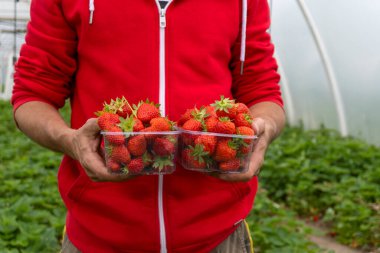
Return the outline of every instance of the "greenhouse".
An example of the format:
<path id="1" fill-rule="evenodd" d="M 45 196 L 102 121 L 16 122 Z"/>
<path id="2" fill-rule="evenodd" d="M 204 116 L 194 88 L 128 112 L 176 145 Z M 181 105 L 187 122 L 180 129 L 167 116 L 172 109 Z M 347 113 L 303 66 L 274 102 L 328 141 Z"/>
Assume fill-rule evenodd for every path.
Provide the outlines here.
<path id="1" fill-rule="evenodd" d="M 380 35 L 377 31 L 380 26 L 380 1 L 366 0 L 267 0 L 272 25 L 267 31 L 275 48 L 274 55 L 281 78 L 279 82 L 286 118 L 286 125 L 279 136 L 268 146 L 263 164 L 258 175 L 258 187 L 254 203 L 245 219 L 255 253 L 331 252 L 340 253 L 380 253 L 380 115 L 377 111 L 380 106 L 380 58 Z M 58 181 L 62 155 L 38 144 L 16 127 L 11 100 L 13 88 L 14 63 L 18 61 L 30 18 L 30 0 L 0 0 L 0 116 L 2 123 L 0 127 L 0 246 L 0 252 L 60 252 L 66 233 L 66 200 Z M 129 149 L 128 161 L 118 162 L 118 173 L 133 173 L 131 162 L 135 158 L 147 158 L 153 168 L 160 161 L 157 174 L 151 170 L 145 175 L 136 177 L 158 178 L 154 183 L 165 189 L 165 180 L 177 172 L 175 168 L 184 156 L 183 148 L 198 156 L 197 165 L 216 156 L 203 156 L 206 149 L 198 150 L 197 135 L 187 139 L 182 115 L 175 123 L 179 128 L 170 128 L 169 138 L 177 150 L 174 156 L 159 155 L 164 149 L 155 149 L 157 137 L 152 137 L 153 122 L 142 123 L 149 135 L 144 136 L 147 142 L 145 153 L 135 154 Z M 181 209 L 162 212 L 160 206 L 167 199 L 176 198 L 176 192 L 161 196 L 160 189 L 154 200 L 158 205 L 157 217 L 147 218 L 153 223 L 158 223 L 157 232 L 160 236 L 157 240 L 161 248 L 157 252 L 174 252 L 169 241 L 175 236 L 165 232 L 165 222 L 162 228 L 161 221 L 167 218 L 168 213 L 178 213 Z M 82 197 L 68 196 L 79 202 L 85 196 L 90 197 L 88 187 L 101 188 L 110 182 L 92 182 L 90 175 L 84 170 L 70 187 L 77 190 L 66 195 L 78 194 Z M 169 17 L 171 8 L 175 9 L 177 0 L 156 0 L 161 16 L 161 29 L 171 25 Z M 98 148 L 110 170 L 111 153 L 119 144 L 114 145 L 103 132 L 104 142 Z M 89 25 L 97 25 L 102 15 L 99 1 L 89 0 Z M 120 116 L 119 126 L 124 130 L 129 119 L 136 120 L 141 103 L 127 103 L 131 111 L 125 116 Z M 73 124 L 72 105 L 70 99 L 65 99 L 59 111 L 67 125 Z M 102 112 L 95 114 L 99 121 L 102 113 L 113 109 L 127 100 L 118 98 L 104 103 Z M 193 110 L 190 117 L 206 119 L 211 113 L 200 109 L 196 117 Z M 238 0 L 242 5 L 242 29 L 244 29 L 244 5 L 258 0 Z M 233 182 L 231 188 L 233 193 L 244 194 L 245 188 L 237 188 L 239 183 Z M 260 140 L 260 135 L 252 142 L 243 139 L 255 153 L 255 141 Z M 121 143 L 126 146 L 131 142 L 128 133 Z M 235 157 L 242 159 L 244 154 L 240 146 Z M 130 129 L 122 131 L 136 133 L 135 122 Z M 144 72 L 125 64 L 137 73 L 135 77 Z M 129 221 L 137 227 L 140 217 Z M 227 120 L 236 123 L 237 119 L 227 115 Z M 167 32 L 166 40 L 176 38 Z M 84 185 L 82 190 L 76 189 L 76 184 Z M 222 167 L 220 160 L 211 164 Z M 98 215 L 94 222 L 104 222 Z M 165 49 L 164 56 L 158 59 L 165 64 Z M 178 144 L 172 140 L 179 134 Z M 150 204 L 138 210 L 144 212 Z M 201 173 L 219 173 L 206 170 Z M 55 65 L 57 69 L 69 67 Z M 233 145 L 246 145 L 240 141 Z M 166 37 L 160 32 L 159 39 Z M 136 228 L 136 234 L 140 234 L 140 229 Z M 109 196 L 108 204 L 114 196 Z M 207 211 L 199 215 L 207 216 Z M 184 223 L 189 227 L 196 225 Z M 173 169 L 163 173 L 169 167 Z M 116 189 L 121 186 L 109 186 Z M 106 75 L 102 69 L 99 73 Z"/>

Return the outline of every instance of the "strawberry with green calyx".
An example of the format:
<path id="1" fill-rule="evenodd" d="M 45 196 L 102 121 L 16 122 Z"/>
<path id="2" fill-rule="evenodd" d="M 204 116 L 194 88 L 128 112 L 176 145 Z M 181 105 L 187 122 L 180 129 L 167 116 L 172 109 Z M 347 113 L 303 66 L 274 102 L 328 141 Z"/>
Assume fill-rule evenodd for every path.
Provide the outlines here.
<path id="1" fill-rule="evenodd" d="M 215 129 L 217 133 L 230 134 L 235 134 L 236 130 L 235 124 L 227 117 L 220 117 L 215 128 Z"/>
<path id="2" fill-rule="evenodd" d="M 104 130 L 110 133 L 105 134 L 104 138 L 105 138 L 107 142 L 113 145 L 123 145 L 125 142 L 125 137 L 120 127 L 116 126 L 112 126 L 105 129 Z"/>
<path id="3" fill-rule="evenodd" d="M 147 148 L 147 142 L 144 136 L 139 134 L 138 135 L 132 136 L 129 139 L 127 145 L 127 147 L 131 155 L 136 156 L 141 156 L 146 152 Z"/>
<path id="4" fill-rule="evenodd" d="M 111 101 L 113 102 L 113 106 L 117 114 L 121 117 L 125 118 L 131 115 L 133 110 L 131 106 L 125 97 L 124 96 L 121 98 L 116 98 L 116 100 L 115 101 Z"/>
<path id="5" fill-rule="evenodd" d="M 180 118 L 177 123 L 178 125 L 178 126 L 182 127 L 183 124 L 187 121 L 192 118 L 192 113 L 194 109 L 187 109 L 184 114 L 181 115 Z"/>
<path id="6" fill-rule="evenodd" d="M 236 127 L 243 126 L 249 127 L 252 128 L 252 124 L 253 120 L 250 114 L 246 113 L 240 113 L 238 114 L 237 114 L 234 120 Z"/>
<path id="7" fill-rule="evenodd" d="M 237 147 L 236 143 L 232 140 L 228 138 L 224 139 L 222 139 L 218 141 L 216 148 L 216 149 L 213 156 L 214 160 L 218 162 L 222 162 L 234 159 L 236 157 L 237 151 Z"/>
<path id="8" fill-rule="evenodd" d="M 215 101 L 215 103 L 211 104 L 215 109 L 216 113 L 218 116 L 219 117 L 228 117 L 231 119 L 232 119 L 236 116 L 236 112 L 235 101 L 228 98 L 224 98 L 224 96 L 221 96 L 220 100 Z"/>
<path id="9" fill-rule="evenodd" d="M 205 159 L 202 158 L 200 159 L 197 158 L 192 155 L 192 150 L 190 149 L 183 149 L 182 152 L 181 156 L 184 163 L 184 165 L 186 168 L 195 169 L 205 169 L 206 167 L 206 163 Z"/>
<path id="10" fill-rule="evenodd" d="M 133 117 L 133 116 L 129 116 L 125 118 L 120 118 L 120 123 L 117 125 L 125 132 L 138 132 L 144 129 L 144 125 L 143 124 L 139 119 Z"/>
<path id="11" fill-rule="evenodd" d="M 150 120 L 150 126 L 156 131 L 170 131 L 174 130 L 175 126 L 175 124 L 174 122 L 169 120 L 168 117 L 157 117 Z"/>
<path id="12" fill-rule="evenodd" d="M 171 156 L 155 156 L 154 159 L 154 163 L 153 161 L 152 167 L 158 172 L 165 172 L 170 171 L 173 167 L 174 166 L 173 161 L 173 157 Z"/>
<path id="13" fill-rule="evenodd" d="M 201 126 L 203 126 L 201 121 L 193 118 L 190 119 L 184 123 L 182 127 L 184 130 L 193 131 L 200 131 L 204 128 Z"/>
<path id="14" fill-rule="evenodd" d="M 148 124 L 149 123 L 151 119 L 162 116 L 161 115 L 159 109 L 159 104 L 156 104 L 152 102 L 147 99 L 145 102 L 141 101 L 140 101 L 138 105 L 134 105 L 134 110 L 136 110 L 136 114 L 137 118 L 143 122 L 144 124 Z"/>
<path id="15" fill-rule="evenodd" d="M 219 165 L 219 169 L 223 171 L 238 171 L 241 166 L 241 162 L 239 158 L 237 158 L 223 162 L 220 162 Z"/>
<path id="16" fill-rule="evenodd" d="M 113 146 L 109 151 L 109 159 L 110 159 L 116 162 L 124 164 L 128 164 L 131 160 L 130 154 L 126 146 L 122 145 L 118 145 L 120 146 Z"/>
<path id="17" fill-rule="evenodd" d="M 211 155 L 213 154 L 217 143 L 217 137 L 212 135 L 200 135 L 195 139 L 194 143 L 196 147 L 198 145 L 202 146 L 204 151 Z"/>
<path id="18" fill-rule="evenodd" d="M 208 105 L 204 107 L 206 113 L 205 115 L 205 119 L 207 119 L 211 117 L 218 117 L 217 115 L 214 107 L 210 105 Z"/>
<path id="19" fill-rule="evenodd" d="M 142 156 L 143 161 L 144 165 L 144 167 L 148 167 L 152 165 L 153 163 L 153 157 L 151 153 L 147 152 L 145 152 Z"/>
<path id="20" fill-rule="evenodd" d="M 127 168 L 129 172 L 129 173 L 136 174 L 141 173 L 144 168 L 144 162 L 142 157 L 139 157 L 132 159 L 128 165 L 127 164 Z"/>
<path id="21" fill-rule="evenodd" d="M 174 138 L 157 137 L 154 141 L 153 148 L 154 155 L 155 154 L 159 156 L 168 156 L 174 154 L 176 149 L 176 139 Z"/>

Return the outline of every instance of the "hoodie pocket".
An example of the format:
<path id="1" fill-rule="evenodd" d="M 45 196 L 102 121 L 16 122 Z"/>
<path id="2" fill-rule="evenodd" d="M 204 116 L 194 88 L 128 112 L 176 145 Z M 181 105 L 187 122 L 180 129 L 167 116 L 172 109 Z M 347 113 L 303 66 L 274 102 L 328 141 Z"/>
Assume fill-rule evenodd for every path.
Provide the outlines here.
<path id="1" fill-rule="evenodd" d="M 58 174 L 58 184 L 60 193 L 62 198 L 67 206 L 70 207 L 72 203 L 79 201 L 84 191 L 90 182 L 90 180 L 85 172 L 77 162 L 66 156 L 65 156 L 62 161 Z"/>

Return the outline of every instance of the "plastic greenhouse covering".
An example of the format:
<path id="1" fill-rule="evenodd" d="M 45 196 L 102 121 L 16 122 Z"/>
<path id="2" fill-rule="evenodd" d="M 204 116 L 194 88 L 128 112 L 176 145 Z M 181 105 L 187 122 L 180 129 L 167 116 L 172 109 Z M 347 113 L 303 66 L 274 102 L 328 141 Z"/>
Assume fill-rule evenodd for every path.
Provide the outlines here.
<path id="1" fill-rule="evenodd" d="M 268 0 L 271 7 L 272 23 L 271 32 L 273 41 L 276 47 L 275 55 L 279 64 L 279 70 L 282 77 L 281 83 L 289 125 L 296 125 L 302 124 L 306 128 L 318 128 L 322 125 L 339 130 L 344 135 L 353 135 L 364 139 L 372 144 L 380 145 L 380 134 L 378 130 L 380 126 L 380 101 L 378 97 L 380 93 L 380 35 L 379 31 L 380 23 L 380 0 Z M 23 39 L 26 22 L 28 18 L 29 1 L 17 1 L 17 36 L 9 32 L 14 30 L 14 1 L 8 0 L 0 0 L 0 98 L 9 99 L 10 93 L 12 60 L 14 49 L 14 38 L 16 38 L 16 56 Z"/>

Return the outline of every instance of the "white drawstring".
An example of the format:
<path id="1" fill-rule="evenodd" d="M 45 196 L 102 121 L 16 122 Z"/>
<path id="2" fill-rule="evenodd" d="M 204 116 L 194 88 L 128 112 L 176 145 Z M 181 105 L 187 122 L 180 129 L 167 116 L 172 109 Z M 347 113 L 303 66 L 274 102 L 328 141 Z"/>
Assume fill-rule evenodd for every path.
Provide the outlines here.
<path id="1" fill-rule="evenodd" d="M 241 64 L 240 69 L 240 73 L 242 76 L 243 72 L 245 58 L 246 40 L 246 34 L 247 16 L 247 0 L 242 0 L 242 17 L 241 36 L 241 43 L 240 60 Z"/>
<path id="2" fill-rule="evenodd" d="M 94 4 L 94 0 L 89 0 L 89 9 L 90 13 L 89 24 L 92 24 L 93 22 L 93 14 L 95 9 Z"/>

